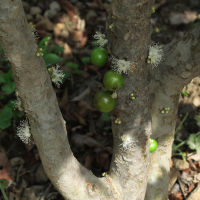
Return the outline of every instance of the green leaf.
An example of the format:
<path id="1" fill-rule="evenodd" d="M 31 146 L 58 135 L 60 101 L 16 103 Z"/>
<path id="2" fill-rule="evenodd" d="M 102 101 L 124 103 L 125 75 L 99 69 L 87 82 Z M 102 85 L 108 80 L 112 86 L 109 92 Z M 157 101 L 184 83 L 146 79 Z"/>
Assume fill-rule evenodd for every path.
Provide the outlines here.
<path id="1" fill-rule="evenodd" d="M 0 99 L 4 99 L 5 97 L 5 95 L 1 94 L 0 95 Z"/>
<path id="2" fill-rule="evenodd" d="M 13 112 L 11 108 L 7 105 L 2 109 L 2 111 L 0 113 L 0 129 L 4 130 L 4 129 L 8 128 L 11 124 L 11 120 L 13 116 Z"/>
<path id="3" fill-rule="evenodd" d="M 12 75 L 12 70 L 10 69 L 7 73 L 7 77 L 9 81 L 12 80 L 14 80 L 13 73 Z"/>
<path id="4" fill-rule="evenodd" d="M 24 113 L 19 111 L 14 111 L 13 116 L 13 118 L 20 118 L 24 116 Z"/>
<path id="5" fill-rule="evenodd" d="M 10 94 L 15 91 L 16 86 L 14 82 L 12 81 L 8 81 L 10 82 L 7 82 L 1 87 L 2 91 L 7 92 L 5 93 Z"/>
<path id="6" fill-rule="evenodd" d="M 199 146 L 200 142 L 200 135 L 199 135 L 195 137 L 195 141 L 197 154 L 199 154 L 200 152 L 200 144 Z"/>
<path id="7" fill-rule="evenodd" d="M 0 129 L 3 130 L 11 126 L 11 119 L 8 120 L 0 121 Z"/>
<path id="8" fill-rule="evenodd" d="M 48 48 L 43 49 L 45 48 L 43 48 L 41 52 L 43 53 L 43 58 L 47 53 L 48 55 L 49 50 L 48 52 Z"/>
<path id="9" fill-rule="evenodd" d="M 13 112 L 11 108 L 7 105 L 5 106 L 4 107 L 1 111 L 0 114 L 0 121 L 11 119 L 13 116 Z"/>
<path id="10" fill-rule="evenodd" d="M 56 44 L 52 49 L 52 51 L 54 51 L 56 53 L 62 53 L 63 52 L 65 48 L 60 46 L 61 45 Z"/>
<path id="11" fill-rule="evenodd" d="M 68 71 L 63 71 L 64 76 L 65 74 L 63 81 L 64 83 L 64 79 L 68 78 L 69 76 L 69 75 Z"/>
<path id="12" fill-rule="evenodd" d="M 49 54 L 44 55 L 43 58 L 46 64 L 46 65 L 50 65 L 50 66 L 55 64 L 61 61 L 63 59 L 57 55 L 52 53 L 47 53 Z"/>
<path id="13" fill-rule="evenodd" d="M 7 106 L 13 110 L 13 112 L 16 108 L 13 102 L 17 100 L 15 99 L 11 100 L 9 100 L 9 102 L 5 105 Z"/>
<path id="14" fill-rule="evenodd" d="M 0 179 L 0 188 L 3 190 L 7 187 L 9 183 L 8 182 L 6 179 Z"/>
<path id="15" fill-rule="evenodd" d="M 71 62 L 67 62 L 66 65 L 71 67 L 76 68 L 77 67 L 78 69 L 78 64 Z"/>
<path id="16" fill-rule="evenodd" d="M 106 113 L 103 113 L 101 117 L 103 121 L 110 121 L 110 119 Z"/>
<path id="17" fill-rule="evenodd" d="M 198 152 L 196 153 L 200 153 L 200 144 L 199 146 L 200 142 L 200 137 L 199 133 L 195 134 L 191 134 L 189 138 L 188 139 L 187 143 L 190 149 L 195 150 Z"/>
<path id="18" fill-rule="evenodd" d="M 6 73 L 0 74 L 0 83 L 5 83 L 11 81 L 9 80 L 14 80 L 14 78 L 12 74 L 12 70 L 11 69 Z"/>
<path id="19" fill-rule="evenodd" d="M 47 46 L 48 45 L 48 41 L 52 38 L 50 37 L 46 37 L 44 38 L 39 42 L 38 47 L 38 48 L 42 48 L 45 44 Z"/>
<path id="20" fill-rule="evenodd" d="M 187 97 L 190 95 L 185 91 L 183 90 L 182 89 L 181 94 Z"/>
<path id="21" fill-rule="evenodd" d="M 6 82 L 5 77 L 6 79 L 6 74 L 2 73 L 4 74 L 0 74 L 0 83 L 5 83 Z"/>
<path id="22" fill-rule="evenodd" d="M 90 57 L 85 57 L 81 58 L 81 60 L 83 63 L 88 62 L 89 64 L 90 60 Z"/>
<path id="23" fill-rule="evenodd" d="M 200 126 L 200 115 L 198 115 L 193 118 L 197 121 L 197 125 Z"/>
<path id="24" fill-rule="evenodd" d="M 74 73 L 80 75 L 81 74 L 81 70 L 78 69 L 78 64 L 71 62 L 67 62 L 66 65 L 74 68 L 73 74 Z"/>

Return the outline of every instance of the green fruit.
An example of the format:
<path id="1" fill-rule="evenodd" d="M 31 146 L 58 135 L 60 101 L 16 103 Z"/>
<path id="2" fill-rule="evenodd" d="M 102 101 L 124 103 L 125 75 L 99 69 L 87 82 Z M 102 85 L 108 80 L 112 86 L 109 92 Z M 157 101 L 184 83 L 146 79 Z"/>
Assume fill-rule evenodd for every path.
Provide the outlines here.
<path id="1" fill-rule="evenodd" d="M 111 91 L 116 91 L 122 88 L 124 83 L 124 78 L 122 74 L 119 74 L 112 70 L 109 71 L 104 75 L 103 82 L 106 88 Z"/>
<path id="2" fill-rule="evenodd" d="M 98 111 L 99 110 L 101 112 L 106 112 L 106 113 L 111 111 L 115 108 L 116 104 L 116 99 L 114 99 L 111 97 L 112 93 L 108 91 L 103 91 L 101 90 L 97 92 L 94 97 L 94 105 Z"/>
<path id="3" fill-rule="evenodd" d="M 149 151 L 152 152 L 156 150 L 158 145 L 156 140 L 151 138 L 150 139 Z"/>
<path id="4" fill-rule="evenodd" d="M 94 65 L 95 63 L 95 65 L 100 67 L 106 64 L 108 56 L 108 53 L 104 48 L 98 47 L 94 49 L 91 54 L 91 60 Z"/>

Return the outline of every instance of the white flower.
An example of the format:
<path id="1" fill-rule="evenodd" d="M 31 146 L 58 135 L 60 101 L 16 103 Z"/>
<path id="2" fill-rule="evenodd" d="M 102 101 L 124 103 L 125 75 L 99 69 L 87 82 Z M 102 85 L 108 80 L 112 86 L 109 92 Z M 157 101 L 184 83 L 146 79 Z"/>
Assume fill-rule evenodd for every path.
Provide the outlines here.
<path id="1" fill-rule="evenodd" d="M 153 143 L 153 140 L 151 139 L 148 140 L 150 141 L 148 142 Z"/>
<path id="2" fill-rule="evenodd" d="M 108 41 L 109 40 L 105 39 L 105 34 L 103 34 L 100 32 L 95 32 L 97 33 L 93 36 L 97 41 L 97 45 L 100 45 L 98 46 L 103 47 Z"/>
<path id="3" fill-rule="evenodd" d="M 17 99 L 14 101 L 11 102 L 14 104 L 15 109 L 18 109 L 19 111 L 23 111 L 23 108 L 22 103 L 20 97 L 17 96 Z"/>
<path id="4" fill-rule="evenodd" d="M 111 68 L 112 66 L 113 70 L 120 74 L 123 73 L 128 74 L 130 72 L 134 72 L 133 69 L 135 69 L 135 65 L 131 62 L 123 60 L 119 60 L 112 56 L 111 55 L 112 64 Z"/>
<path id="5" fill-rule="evenodd" d="M 60 83 L 62 83 L 62 79 L 63 79 L 65 75 L 64 75 L 62 70 L 58 70 L 59 67 L 61 67 L 57 64 L 56 63 L 56 67 L 53 67 L 51 68 L 53 72 L 52 73 L 51 77 L 52 79 L 52 83 L 53 81 L 55 85 L 59 88 L 60 87 Z"/>
<path id="6" fill-rule="evenodd" d="M 124 150 L 132 150 L 130 151 L 134 150 L 134 147 L 137 147 L 136 143 L 137 142 L 133 140 L 130 135 L 125 134 L 121 136 L 121 138 L 123 142 L 123 143 L 119 145 L 122 145 Z"/>
<path id="7" fill-rule="evenodd" d="M 22 141 L 26 144 L 28 144 L 30 142 L 34 143 L 30 140 L 31 133 L 30 132 L 30 127 L 28 123 L 28 122 L 27 118 L 26 120 L 20 121 L 20 124 L 17 128 L 17 136 L 19 136 Z"/>
<path id="8" fill-rule="evenodd" d="M 116 91 L 112 93 L 114 94 L 111 95 L 112 98 L 117 98 L 117 92 Z"/>
<path id="9" fill-rule="evenodd" d="M 152 68 L 157 67 L 160 62 L 162 61 L 164 53 L 163 55 L 163 51 L 161 46 L 159 46 L 157 45 L 159 44 L 155 44 L 151 46 L 150 45 L 149 52 L 149 57 L 148 55 L 149 60 L 152 65 Z"/>

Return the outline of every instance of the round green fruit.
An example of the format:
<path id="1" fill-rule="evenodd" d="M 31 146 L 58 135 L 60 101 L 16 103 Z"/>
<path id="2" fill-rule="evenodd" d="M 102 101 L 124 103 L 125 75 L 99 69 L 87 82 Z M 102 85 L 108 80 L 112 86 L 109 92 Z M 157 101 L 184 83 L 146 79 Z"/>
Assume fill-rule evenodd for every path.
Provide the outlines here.
<path id="1" fill-rule="evenodd" d="M 156 140 L 151 138 L 150 139 L 149 151 L 152 152 L 156 150 L 158 145 Z"/>
<path id="2" fill-rule="evenodd" d="M 112 70 L 109 71 L 104 75 L 103 82 L 106 88 L 111 91 L 116 91 L 122 88 L 124 83 L 124 78 L 122 74 L 119 74 Z"/>
<path id="3" fill-rule="evenodd" d="M 111 97 L 112 93 L 108 91 L 103 91 L 101 90 L 97 92 L 94 97 L 94 105 L 98 111 L 99 110 L 100 112 L 104 112 L 106 113 L 111 111 L 115 108 L 116 104 L 116 97 L 115 99 Z"/>
<path id="4" fill-rule="evenodd" d="M 108 53 L 104 48 L 98 47 L 94 49 L 91 54 L 91 60 L 93 64 L 100 67 L 106 64 L 108 56 Z"/>

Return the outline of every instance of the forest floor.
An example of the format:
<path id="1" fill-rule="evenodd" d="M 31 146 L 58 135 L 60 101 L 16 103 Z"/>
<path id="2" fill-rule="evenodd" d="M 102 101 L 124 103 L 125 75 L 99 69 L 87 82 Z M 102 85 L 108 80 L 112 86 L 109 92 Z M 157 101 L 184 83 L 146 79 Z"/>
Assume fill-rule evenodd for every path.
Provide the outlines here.
<path id="1" fill-rule="evenodd" d="M 37 41 L 44 49 L 46 65 L 55 64 L 54 60 L 50 60 L 47 54 L 54 53 L 53 57 L 58 61 L 61 68 L 65 73 L 64 81 L 59 88 L 55 88 L 60 108 L 67 125 L 68 135 L 72 151 L 79 162 L 88 169 L 92 171 L 96 176 L 101 177 L 103 172 L 108 172 L 112 154 L 112 150 L 113 140 L 110 120 L 106 113 L 102 114 L 93 107 L 93 97 L 96 91 L 103 86 L 102 80 L 104 75 L 110 68 L 109 62 L 103 67 L 97 67 L 90 62 L 90 55 L 94 46 L 91 42 L 95 41 L 93 37 L 98 30 L 105 34 L 105 21 L 110 2 L 109 0 L 84 0 L 80 1 L 74 0 L 69 1 L 65 0 L 56 1 L 48 0 L 24 0 L 23 3 L 28 22 L 33 24 L 40 38 Z M 171 165 L 169 195 L 169 200 L 180 200 L 184 199 L 193 200 L 200 198 L 200 165 L 200 137 L 197 136 L 200 129 L 200 77 L 197 77 L 188 85 L 184 87 L 180 95 L 180 100 L 177 121 L 177 126 L 173 148 L 173 155 L 171 161 Z M 34 144 L 28 145 L 24 144 L 16 135 L 16 128 L 21 120 L 26 117 L 17 113 L 12 116 L 10 125 L 5 126 L 0 123 L 0 179 L 7 179 L 10 183 L 6 190 L 10 200 L 63 200 L 63 198 L 54 187 L 49 180 L 44 171 L 37 148 Z M 152 34 L 152 41 L 164 45 L 183 37 L 199 23 L 200 19 L 200 4 L 199 0 L 157 0 L 154 6 L 156 11 L 152 16 L 151 22 L 153 27 L 160 30 Z M 14 91 L 6 93 L 4 89 L 0 89 L 0 112 L 10 102 L 16 99 Z M 5 60 L 3 53 L 0 53 L 0 75 L 8 73 L 9 67 Z M 4 199 L 0 191 L 0 200 Z M 43 43 L 39 43 L 44 37 Z M 1 79 L 0 80 L 0 86 L 2 86 Z"/>

